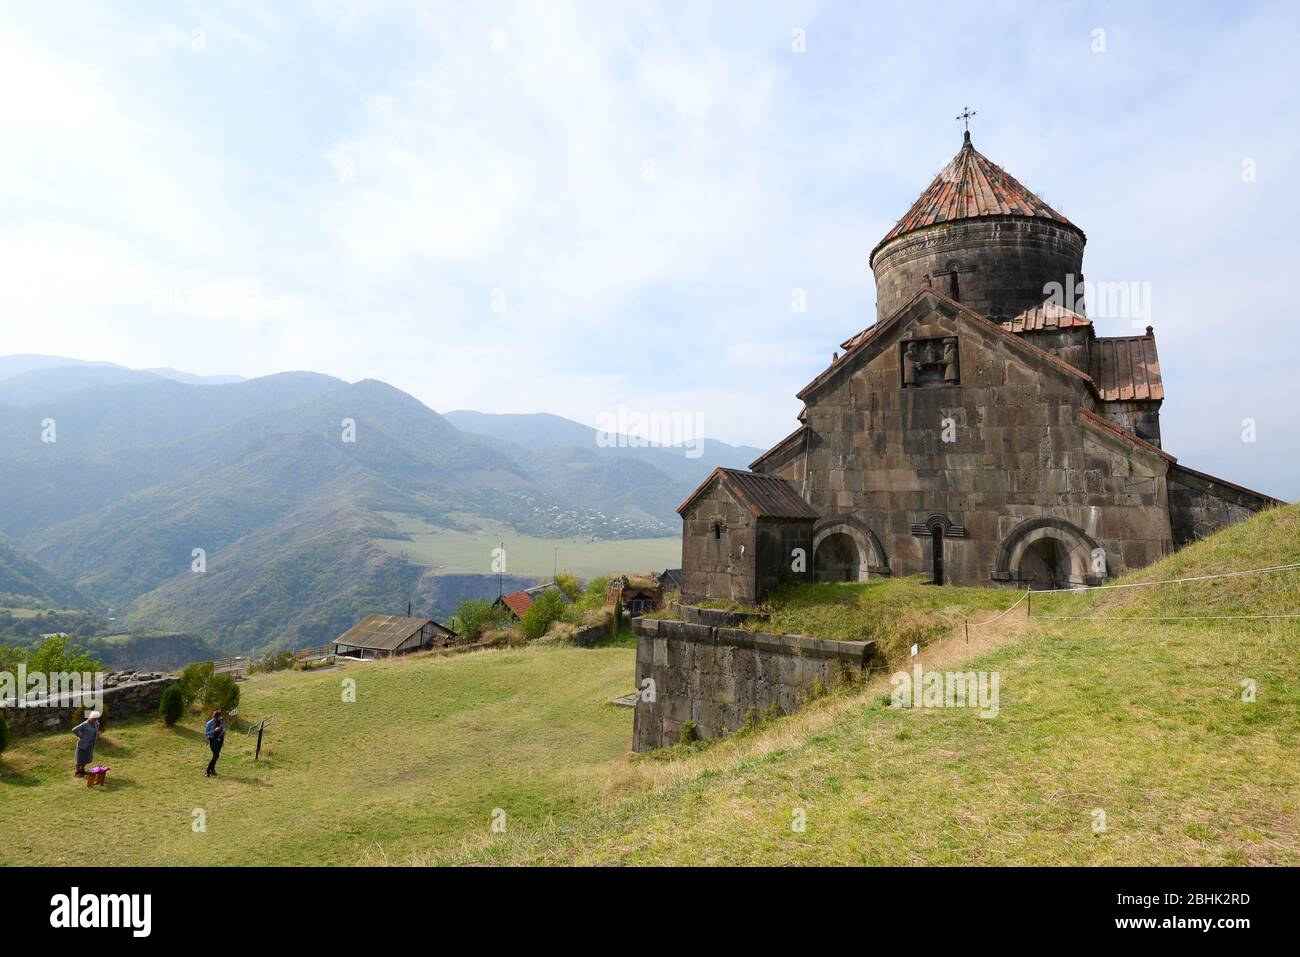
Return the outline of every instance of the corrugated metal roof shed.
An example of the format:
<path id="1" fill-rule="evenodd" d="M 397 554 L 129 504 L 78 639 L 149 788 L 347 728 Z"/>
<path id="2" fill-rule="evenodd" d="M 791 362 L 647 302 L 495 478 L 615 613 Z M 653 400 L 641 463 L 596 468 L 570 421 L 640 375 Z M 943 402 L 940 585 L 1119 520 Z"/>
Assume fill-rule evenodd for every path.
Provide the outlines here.
<path id="1" fill-rule="evenodd" d="M 410 618 L 378 614 L 368 616 L 335 640 L 332 644 L 372 650 L 392 651 L 428 625 L 433 625 L 435 631 L 450 635 L 450 630 L 427 618 Z"/>

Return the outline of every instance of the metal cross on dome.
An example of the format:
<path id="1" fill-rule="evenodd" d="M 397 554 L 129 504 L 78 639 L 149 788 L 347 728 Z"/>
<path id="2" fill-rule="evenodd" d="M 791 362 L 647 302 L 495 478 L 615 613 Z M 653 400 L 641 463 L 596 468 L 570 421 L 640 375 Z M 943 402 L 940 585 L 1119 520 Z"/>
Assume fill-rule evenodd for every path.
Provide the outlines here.
<path id="1" fill-rule="evenodd" d="M 969 110 L 969 107 L 963 106 L 963 112 L 957 115 L 955 119 L 964 121 L 965 126 L 965 130 L 969 132 L 969 118 L 976 115 L 977 111 L 973 111 Z"/>

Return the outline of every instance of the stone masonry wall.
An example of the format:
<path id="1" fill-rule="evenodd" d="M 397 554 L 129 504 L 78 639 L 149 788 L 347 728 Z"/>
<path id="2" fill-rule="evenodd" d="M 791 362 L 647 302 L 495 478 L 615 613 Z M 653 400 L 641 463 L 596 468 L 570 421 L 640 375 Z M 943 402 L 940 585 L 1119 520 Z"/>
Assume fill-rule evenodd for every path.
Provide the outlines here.
<path id="1" fill-rule="evenodd" d="M 1025 217 L 984 217 L 932 226 L 899 236 L 878 249 L 872 262 L 877 288 L 877 315 L 882 320 L 896 312 L 929 279 L 931 286 L 995 321 L 1009 319 L 1047 299 L 1046 285 L 1054 282 L 1066 285 L 1070 276 L 1082 284 L 1083 234 L 1074 227 L 1047 220 Z M 951 286 L 951 273 L 957 271 L 956 296 Z"/>
<path id="2" fill-rule="evenodd" d="M 1173 550 L 1165 481 L 1167 461 L 1080 419 L 1089 402 L 1083 383 L 1020 350 L 1005 337 L 972 320 L 962 322 L 948 306 L 922 301 L 867 354 L 844 369 L 806 400 L 808 433 L 799 453 L 763 469 L 792 479 L 825 522 L 857 520 L 873 531 L 894 574 L 932 574 L 931 539 L 915 530 L 936 514 L 963 528 L 963 535 L 944 538 L 945 580 L 957 584 L 990 584 L 1001 547 L 1007 546 L 1017 528 L 1029 520 L 1050 519 L 1069 524 L 1106 552 L 1106 578 L 1146 565 Z M 957 337 L 960 356 L 959 385 L 905 389 L 900 382 L 900 339 Z"/>
<path id="3" fill-rule="evenodd" d="M 697 499 L 683 516 L 683 574 L 682 597 L 688 601 L 707 597 L 753 604 L 758 600 L 756 584 L 757 532 L 755 520 L 748 510 L 734 499 L 720 481 L 713 488 Z M 713 525 L 720 521 L 722 528 L 720 534 L 714 534 Z"/>
<path id="4" fill-rule="evenodd" d="M 125 718 L 157 713 L 163 691 L 179 680 L 175 675 L 164 675 L 107 688 L 103 690 L 105 719 L 109 724 Z M 61 696 L 36 706 L 36 700 L 29 700 L 26 707 L 16 707 L 11 700 L 0 707 L 11 731 L 15 735 L 57 730 L 70 730 L 73 726 L 73 715 L 82 704 L 68 700 L 68 696 Z"/>
<path id="5" fill-rule="evenodd" d="M 1170 512 L 1175 543 L 1181 546 L 1205 537 L 1227 526 L 1246 519 L 1273 503 L 1244 490 L 1176 465 L 1170 469 L 1168 479 Z"/>
<path id="6" fill-rule="evenodd" d="M 679 621 L 638 618 L 632 622 L 637 639 L 636 679 L 639 692 L 634 718 L 633 751 L 642 752 L 676 744 L 687 721 L 694 722 L 699 738 L 717 738 L 741 728 L 751 711 L 763 712 L 775 702 L 784 715 L 799 709 L 816 681 L 830 688 L 837 662 L 854 671 L 863 671 L 871 660 L 874 643 L 833 641 L 799 636 L 769 634 Z M 654 701 L 646 700 L 645 679 L 653 680 Z"/>

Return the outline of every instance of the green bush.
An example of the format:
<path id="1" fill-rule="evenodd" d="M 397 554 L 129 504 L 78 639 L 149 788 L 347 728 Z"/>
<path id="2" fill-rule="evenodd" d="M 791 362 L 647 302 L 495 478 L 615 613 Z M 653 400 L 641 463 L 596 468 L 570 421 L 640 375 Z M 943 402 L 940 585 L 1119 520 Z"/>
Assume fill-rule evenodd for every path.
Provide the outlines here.
<path id="1" fill-rule="evenodd" d="M 3 714 L 0 712 L 0 753 L 3 753 L 7 747 L 10 739 L 10 734 L 7 722 Z"/>
<path id="2" fill-rule="evenodd" d="M 231 676 L 227 674 L 216 674 L 211 677 L 204 689 L 202 699 L 204 711 L 221 710 L 224 715 L 236 708 L 239 702 L 241 689 Z"/>
<path id="3" fill-rule="evenodd" d="M 567 572 L 556 575 L 554 580 L 557 587 L 564 596 L 572 603 L 578 603 L 583 596 L 583 587 L 580 579 L 572 573 Z"/>
<path id="4" fill-rule="evenodd" d="M 622 631 L 624 620 L 623 610 L 621 602 L 621 597 L 616 597 L 614 605 L 613 614 L 611 620 L 612 634 L 616 636 Z"/>
<path id="5" fill-rule="evenodd" d="M 43 672 L 47 674 L 81 672 L 97 672 L 102 670 L 103 666 L 101 662 L 79 647 L 69 645 L 69 640 L 66 636 L 55 635 L 46 639 L 28 655 L 26 664 L 29 672 Z"/>
<path id="6" fill-rule="evenodd" d="M 191 709 L 204 701 L 206 687 L 213 677 L 214 671 L 214 663 L 210 661 L 187 665 L 183 670 L 178 683 L 185 709 Z"/>
<path id="7" fill-rule="evenodd" d="M 290 669 L 294 664 L 295 658 L 293 650 L 281 650 L 266 653 L 261 660 L 253 664 L 249 669 L 249 673 L 272 672 Z"/>
<path id="8" fill-rule="evenodd" d="M 540 593 L 532 606 L 520 620 L 521 632 L 526 639 L 535 639 L 545 635 L 553 623 L 564 618 L 568 608 L 559 591 L 553 589 L 549 589 Z"/>
<path id="9" fill-rule="evenodd" d="M 181 716 L 184 709 L 184 703 L 180 688 L 176 685 L 171 685 L 163 691 L 160 702 L 159 713 L 167 727 L 174 726 Z"/>
<path id="10" fill-rule="evenodd" d="M 509 624 L 511 617 L 509 610 L 486 599 L 463 599 L 458 603 L 455 615 L 451 626 L 461 640 L 470 642 L 479 640 L 484 633 Z"/>
<path id="11" fill-rule="evenodd" d="M 603 608 L 605 605 L 610 578 L 606 576 L 598 576 L 588 581 L 580 602 L 580 607 L 584 610 L 593 610 Z"/>

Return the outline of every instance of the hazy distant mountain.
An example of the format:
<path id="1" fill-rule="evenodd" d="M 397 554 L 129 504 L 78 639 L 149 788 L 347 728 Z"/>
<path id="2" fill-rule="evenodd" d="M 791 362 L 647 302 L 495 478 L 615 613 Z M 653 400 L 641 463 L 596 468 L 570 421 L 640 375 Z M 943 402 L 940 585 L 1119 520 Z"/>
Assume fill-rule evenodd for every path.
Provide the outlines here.
<path id="1" fill-rule="evenodd" d="M 466 433 L 409 395 L 374 379 L 350 384 L 328 376 L 298 371 L 228 384 L 193 384 L 102 364 L 40 365 L 47 357 L 0 359 L 0 531 L 30 556 L 11 560 L 13 593 L 68 606 L 78 591 L 132 628 L 190 634 L 230 651 L 324 643 L 366 612 L 402 609 L 410 599 L 427 613 L 449 615 L 460 596 L 495 593 L 498 582 L 489 576 L 440 576 L 391 544 L 411 540 L 410 528 L 465 537 L 489 519 L 532 537 L 587 539 L 677 534 L 675 508 L 695 484 L 673 473 L 681 450 L 603 450 L 592 444 L 535 448 Z"/>
<path id="2" fill-rule="evenodd" d="M 242 377 L 231 375 L 198 375 L 166 367 L 136 370 L 112 363 L 87 361 L 63 357 L 26 354 L 0 357 L 0 404 L 31 405 L 55 396 L 91 387 L 162 379 L 197 385 L 218 385 L 245 381 Z"/>
<path id="3" fill-rule="evenodd" d="M 35 599 L 46 607 L 65 609 L 82 609 L 91 607 L 91 603 L 66 580 L 48 570 L 29 557 L 16 550 L 0 537 L 0 605 L 4 604 L 4 597 L 11 596 Z"/>
<path id="4" fill-rule="evenodd" d="M 446 412 L 444 417 L 461 430 L 506 442 L 530 450 L 572 449 L 590 453 L 597 459 L 629 459 L 648 463 L 667 476 L 690 485 L 690 492 L 717 467 L 745 468 L 765 450 L 758 448 L 732 445 L 713 439 L 704 439 L 693 449 L 676 446 L 641 446 L 640 441 L 618 433 L 602 436 L 595 428 L 548 413 L 496 414 L 465 410 Z"/>

